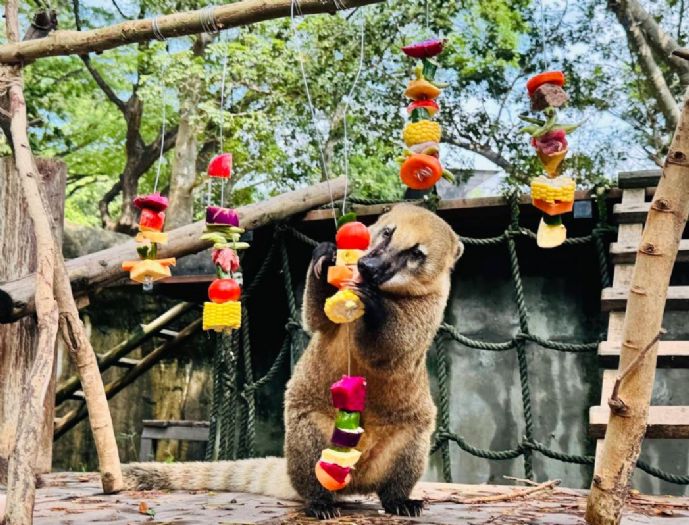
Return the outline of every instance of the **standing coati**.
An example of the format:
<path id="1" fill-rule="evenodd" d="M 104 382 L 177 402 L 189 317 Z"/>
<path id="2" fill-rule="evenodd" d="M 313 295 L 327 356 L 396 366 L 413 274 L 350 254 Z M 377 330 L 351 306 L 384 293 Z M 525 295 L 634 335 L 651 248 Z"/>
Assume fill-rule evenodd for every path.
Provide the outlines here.
<path id="1" fill-rule="evenodd" d="M 329 386 L 347 372 L 350 358 L 351 375 L 361 375 L 367 378 L 367 398 L 362 425 L 365 431 L 358 447 L 362 454 L 349 484 L 341 493 L 377 493 L 385 510 L 393 514 L 420 515 L 422 502 L 408 499 L 412 489 L 426 468 L 436 411 L 431 397 L 425 361 L 426 353 L 440 324 L 450 288 L 450 274 L 455 261 L 462 255 L 463 245 L 448 224 L 427 210 L 407 204 L 398 204 L 371 226 L 371 248 L 358 262 L 361 279 L 355 290 L 365 303 L 366 312 L 362 318 L 350 324 L 337 325 L 328 320 L 323 311 L 324 300 L 336 291 L 326 282 L 327 266 L 334 263 L 335 245 L 322 242 L 315 250 L 307 275 L 303 306 L 303 317 L 306 328 L 313 333 L 311 342 L 296 366 L 285 395 L 285 460 L 278 458 L 253 459 L 227 462 L 162 464 L 150 463 L 134 464 L 124 467 L 129 487 L 140 489 L 162 488 L 243 491 L 305 500 L 307 515 L 326 519 L 335 513 L 334 495 L 319 484 L 313 471 L 322 450 L 328 446 L 334 423 L 335 409 L 331 406 Z"/>

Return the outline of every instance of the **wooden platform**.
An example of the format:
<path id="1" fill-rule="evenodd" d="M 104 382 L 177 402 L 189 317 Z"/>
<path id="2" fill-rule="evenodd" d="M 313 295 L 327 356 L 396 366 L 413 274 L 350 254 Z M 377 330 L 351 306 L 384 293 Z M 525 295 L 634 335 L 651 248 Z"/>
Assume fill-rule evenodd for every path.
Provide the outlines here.
<path id="1" fill-rule="evenodd" d="M 46 475 L 46 485 L 38 491 L 34 517 L 34 525 L 78 525 L 90 523 L 107 523 L 111 525 L 122 525 L 134 523 L 215 524 L 294 524 L 319 523 L 305 517 L 299 503 L 242 493 L 184 492 L 127 492 L 106 496 L 101 493 L 97 475 L 90 473 L 63 473 Z M 377 500 L 371 497 L 345 502 L 341 518 L 320 523 L 358 525 L 381 525 L 385 524 L 468 525 L 499 524 L 584 525 L 585 491 L 556 487 L 519 499 L 466 504 L 458 503 L 472 498 L 495 498 L 523 488 L 511 486 L 420 483 L 414 495 L 426 501 L 425 511 L 420 518 L 403 518 L 384 515 Z M 689 522 L 689 498 L 646 496 L 633 493 L 625 510 L 622 525 L 676 525 Z M 140 512 L 142 502 L 154 515 Z"/>

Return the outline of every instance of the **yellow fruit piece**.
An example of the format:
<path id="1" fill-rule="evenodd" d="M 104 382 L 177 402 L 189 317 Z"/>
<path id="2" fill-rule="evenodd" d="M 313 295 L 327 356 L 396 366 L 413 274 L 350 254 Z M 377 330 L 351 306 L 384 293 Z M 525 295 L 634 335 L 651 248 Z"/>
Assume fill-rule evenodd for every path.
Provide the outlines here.
<path id="1" fill-rule="evenodd" d="M 238 301 L 229 301 L 224 303 L 205 302 L 203 310 L 203 330 L 213 330 L 220 332 L 232 329 L 238 329 L 241 324 L 241 303 Z"/>
<path id="2" fill-rule="evenodd" d="M 364 313 L 364 306 L 360 299 L 355 293 L 348 289 L 344 289 L 339 291 L 334 295 L 326 299 L 324 309 L 326 316 L 333 322 L 338 324 L 351 322 L 361 317 Z"/>
<path id="3" fill-rule="evenodd" d="M 418 78 L 420 79 L 411 80 L 408 85 L 404 93 L 405 96 L 413 100 L 428 99 L 435 99 L 440 95 L 441 91 L 439 88 L 423 78 Z"/>
<path id="4" fill-rule="evenodd" d="M 351 449 L 346 452 L 327 448 L 323 450 L 321 454 L 320 461 L 336 464 L 342 467 L 351 467 L 355 465 L 361 456 L 361 452 L 355 449 Z"/>
<path id="5" fill-rule="evenodd" d="M 410 122 L 404 127 L 403 134 L 403 140 L 408 147 L 426 142 L 440 142 L 441 136 L 441 127 L 437 122 L 426 120 L 422 120 L 417 122 Z"/>
<path id="6" fill-rule="evenodd" d="M 542 151 L 537 151 L 537 154 L 543 165 L 545 172 L 551 177 L 555 176 L 562 162 L 566 156 L 568 151 L 567 149 L 564 150 L 551 155 L 547 155 L 541 152 Z"/>
<path id="7" fill-rule="evenodd" d="M 537 232 L 537 245 L 542 248 L 553 248 L 561 245 L 566 239 L 566 230 L 565 226 L 561 224 L 555 225 L 547 225 L 543 219 L 541 219 Z"/>
<path id="8" fill-rule="evenodd" d="M 363 250 L 353 249 L 338 249 L 336 259 L 336 265 L 339 266 L 355 265 L 362 256 L 364 252 Z"/>
<path id="9" fill-rule="evenodd" d="M 565 202 L 572 202 L 574 198 L 576 186 L 574 180 L 566 176 L 562 176 L 550 179 L 544 176 L 540 176 L 533 179 L 531 183 L 531 191 L 532 199 L 538 199 L 550 202 L 558 201 Z"/>
<path id="10" fill-rule="evenodd" d="M 123 263 L 123 269 L 130 269 L 130 278 L 135 281 L 143 284 L 147 278 L 152 281 L 156 281 L 171 276 L 169 265 L 175 266 L 175 260 L 164 259 L 164 260 L 146 259 L 134 262 L 127 262 Z"/>
<path id="11" fill-rule="evenodd" d="M 168 233 L 149 231 L 140 231 L 135 238 L 135 241 L 139 243 L 146 241 L 148 241 L 160 244 L 167 244 L 168 240 Z"/>

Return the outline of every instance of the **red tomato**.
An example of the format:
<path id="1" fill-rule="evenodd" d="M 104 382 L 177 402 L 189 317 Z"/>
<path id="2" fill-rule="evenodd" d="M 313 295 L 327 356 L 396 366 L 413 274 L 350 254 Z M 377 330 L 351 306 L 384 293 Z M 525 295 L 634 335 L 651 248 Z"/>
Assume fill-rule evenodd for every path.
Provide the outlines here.
<path id="1" fill-rule="evenodd" d="M 148 208 L 142 208 L 140 216 L 139 227 L 141 231 L 154 231 L 159 232 L 163 230 L 165 217 L 165 212 L 162 211 L 158 212 Z"/>
<path id="2" fill-rule="evenodd" d="M 364 250 L 368 248 L 370 241 L 370 234 L 367 227 L 363 223 L 356 221 L 346 223 L 339 228 L 336 234 L 336 244 L 338 249 L 355 249 Z"/>
<path id="3" fill-rule="evenodd" d="M 241 289 L 238 283 L 234 279 L 229 278 L 225 279 L 215 279 L 211 284 L 208 291 L 209 298 L 212 302 L 220 304 L 231 301 L 237 301 L 240 297 L 241 293 Z"/>

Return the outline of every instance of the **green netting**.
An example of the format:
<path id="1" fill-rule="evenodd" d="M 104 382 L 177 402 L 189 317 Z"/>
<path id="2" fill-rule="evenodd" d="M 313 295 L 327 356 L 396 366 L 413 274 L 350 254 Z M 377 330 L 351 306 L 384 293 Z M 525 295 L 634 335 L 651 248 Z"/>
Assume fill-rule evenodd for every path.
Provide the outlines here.
<path id="1" fill-rule="evenodd" d="M 578 354 L 595 352 L 600 341 L 581 343 L 565 343 L 546 339 L 530 333 L 528 309 L 526 305 L 516 244 L 516 239 L 520 237 L 535 239 L 535 232 L 519 226 L 519 209 L 518 194 L 509 195 L 511 221 L 501 236 L 486 238 L 461 237 L 467 247 L 480 247 L 506 244 L 520 328 L 509 341 L 489 342 L 469 338 L 447 323 L 442 323 L 434 342 L 438 365 L 438 419 L 431 454 L 440 453 L 444 480 L 451 483 L 450 443 L 454 442 L 467 453 L 490 460 L 511 460 L 522 457 L 526 477 L 533 479 L 533 456 L 535 452 L 552 459 L 575 464 L 594 464 L 594 456 L 569 454 L 553 450 L 535 440 L 526 345 L 529 341 L 549 350 Z M 236 459 L 255 456 L 256 412 L 256 391 L 274 378 L 290 354 L 296 360 L 308 343 L 309 335 L 302 327 L 293 288 L 286 239 L 288 235 L 312 247 L 318 243 L 289 225 L 279 225 L 275 230 L 274 240 L 261 266 L 244 292 L 242 328 L 229 335 L 218 335 L 214 360 L 214 383 L 210 422 L 210 433 L 206 455 L 207 459 Z M 503 450 L 484 449 L 473 446 L 460 436 L 450 431 L 450 397 L 449 386 L 450 362 L 447 347 L 451 340 L 473 349 L 497 352 L 515 351 L 517 355 L 524 422 L 524 436 L 515 441 L 514 448 Z M 272 365 L 262 377 L 254 379 L 252 366 L 249 313 L 246 307 L 247 300 L 260 284 L 269 269 L 276 264 L 280 264 L 288 307 L 288 316 L 283 343 Z M 599 265 L 601 286 L 606 287 L 611 284 L 604 236 L 616 230 L 606 223 L 607 213 L 604 196 L 599 192 L 598 205 L 598 222 L 588 236 L 568 238 L 565 244 L 576 245 L 592 244 L 596 250 Z M 639 460 L 636 467 L 669 483 L 689 485 L 689 475 L 681 476 L 666 472 Z M 349 199 L 352 204 L 395 204 L 371 199 Z M 430 208 L 435 209 L 438 201 L 416 201 Z"/>

